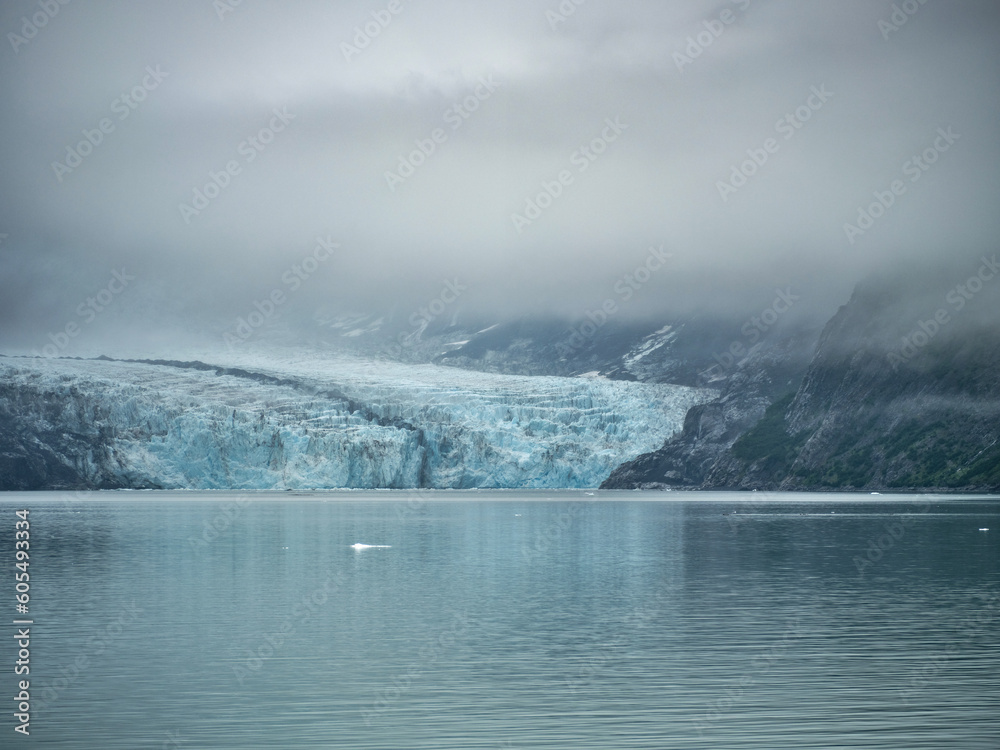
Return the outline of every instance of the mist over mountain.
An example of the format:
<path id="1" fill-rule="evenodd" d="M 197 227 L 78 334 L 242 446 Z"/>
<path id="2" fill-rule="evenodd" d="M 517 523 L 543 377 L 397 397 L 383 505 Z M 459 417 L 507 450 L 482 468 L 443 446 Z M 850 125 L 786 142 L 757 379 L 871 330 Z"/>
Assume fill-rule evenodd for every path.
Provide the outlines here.
<path id="1" fill-rule="evenodd" d="M 791 487 L 952 486 L 958 465 L 989 447 L 992 400 L 986 387 L 998 322 L 989 272 L 1000 234 L 1000 96 L 1000 9 L 989 0 L 929 3 L 726 0 L 598 3 L 470 2 L 332 4 L 315 0 L 237 4 L 184 0 L 163 4 L 99 0 L 88 3 L 5 4 L 0 11 L 8 45 L 0 60 L 0 128 L 0 354 L 5 355 L 3 454 L 44 485 L 45 467 L 83 483 L 158 484 L 144 441 L 184 442 L 157 417 L 156 393 L 200 392 L 197 377 L 173 391 L 165 370 L 143 371 L 134 413 L 99 425 L 80 422 L 118 392 L 81 373 L 97 358 L 177 362 L 293 380 L 278 361 L 362 362 L 400 376 L 416 367 L 480 379 L 468 399 L 507 377 L 559 378 L 561 394 L 620 388 L 695 389 L 701 394 L 685 417 L 660 415 L 650 423 L 651 442 L 599 448 L 596 427 L 587 466 L 552 470 L 456 480 L 461 485 L 572 476 L 633 486 Z M 482 457 L 490 410 L 469 406 L 476 428 L 457 433 L 402 399 L 412 391 L 387 384 L 375 401 L 413 429 L 381 424 L 370 434 L 423 434 L 411 449 Z M 453 485 L 451 474 L 416 471 L 402 456 L 363 477 L 305 472 L 318 483 Z M 217 455 L 260 456 L 229 449 L 264 439 L 231 422 Z M 347 424 L 375 408 L 331 401 Z M 66 395 L 55 372 L 82 386 L 96 392 Z M 197 481 L 224 483 L 221 459 Z M 199 423 L 213 436 L 226 429 L 222 416 Z M 271 434 L 298 435 L 286 413 Z M 986 470 L 962 486 L 979 487 L 993 475 Z M 615 424 L 609 400 L 601 418 Z"/>
<path id="2" fill-rule="evenodd" d="M 642 486 L 789 490 L 802 489 L 998 491 L 1000 485 L 1000 260 L 993 254 L 965 264 L 962 274 L 948 276 L 940 267 L 913 269 L 902 277 L 871 278 L 860 284 L 849 302 L 829 321 L 816 345 L 816 353 L 798 381 L 783 384 L 772 378 L 776 349 L 763 349 L 746 358 L 719 400 L 689 411 L 683 433 L 668 440 L 661 449 L 620 467 L 603 485 L 610 488 Z"/>
<path id="3" fill-rule="evenodd" d="M 526 0 L 501 4 L 451 0 L 388 11 L 380 3 L 334 4 L 312 0 L 218 6 L 198 0 L 156 4 L 103 0 L 62 6 L 42 28 L 15 2 L 0 9 L 9 48 L 0 56 L 4 171 L 0 192 L 0 351 L 39 352 L 72 323 L 80 328 L 59 354 L 165 356 L 192 343 L 210 347 L 278 293 L 283 331 L 308 339 L 318 313 L 410 316 L 434 302 L 448 282 L 463 289 L 454 307 L 465 326 L 552 318 L 573 321 L 613 300 L 620 325 L 695 318 L 740 320 L 774 289 L 790 287 L 825 320 L 870 272 L 898 273 L 917 263 L 991 251 L 997 232 L 998 99 L 997 6 L 988 0 L 924 3 L 900 25 L 892 2 L 806 0 L 793 6 L 762 0 L 584 3 L 570 14 Z M 363 48 L 366 25 L 386 21 Z M 116 294 L 115 272 L 132 279 Z M 654 249 L 670 257 L 650 263 Z"/>

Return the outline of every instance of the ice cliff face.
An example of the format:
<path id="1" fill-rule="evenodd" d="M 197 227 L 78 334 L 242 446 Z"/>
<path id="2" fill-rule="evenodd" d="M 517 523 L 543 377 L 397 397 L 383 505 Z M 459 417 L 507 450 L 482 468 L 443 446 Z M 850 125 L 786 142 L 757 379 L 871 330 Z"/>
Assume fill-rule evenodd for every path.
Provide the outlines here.
<path id="1" fill-rule="evenodd" d="M 0 489 L 145 487 L 162 488 L 516 488 L 595 487 L 619 464 L 656 447 L 681 427 L 687 409 L 716 395 L 712 390 L 579 378 L 503 376 L 428 365 L 373 364 L 351 359 L 321 359 L 311 356 L 280 361 L 232 361 L 218 367 L 203 364 L 0 358 Z"/>

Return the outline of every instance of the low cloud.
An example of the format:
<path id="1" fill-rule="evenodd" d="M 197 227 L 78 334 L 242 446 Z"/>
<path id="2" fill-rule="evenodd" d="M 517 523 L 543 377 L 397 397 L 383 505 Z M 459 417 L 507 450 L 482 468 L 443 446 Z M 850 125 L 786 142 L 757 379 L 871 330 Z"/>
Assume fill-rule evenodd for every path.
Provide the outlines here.
<path id="1" fill-rule="evenodd" d="M 417 309 L 455 277 L 470 289 L 457 305 L 476 315 L 578 314 L 599 305 L 654 245 L 672 253 L 671 266 L 648 281 L 624 315 L 655 316 L 693 310 L 740 310 L 778 288 L 802 289 L 803 305 L 832 312 L 862 277 L 939 259 L 976 257 L 995 248 L 998 101 L 1000 9 L 987 0 L 942 3 L 717 1 L 596 3 L 472 2 L 338 4 L 301 0 L 277 4 L 178 0 L 167 6 L 108 0 L 83 3 L 7 3 L 0 14 L 3 111 L 0 147 L 4 169 L 0 207 L 0 350 L 43 347 L 122 267 L 137 278 L 85 333 L 167 347 L 179 338 L 226 330 L 281 284 L 282 274 L 325 236 L 339 244 L 338 253 L 307 279 L 282 311 L 287 324 L 308 327 L 314 309 Z M 961 134 L 914 182 L 904 166 L 922 158 L 942 131 Z"/>

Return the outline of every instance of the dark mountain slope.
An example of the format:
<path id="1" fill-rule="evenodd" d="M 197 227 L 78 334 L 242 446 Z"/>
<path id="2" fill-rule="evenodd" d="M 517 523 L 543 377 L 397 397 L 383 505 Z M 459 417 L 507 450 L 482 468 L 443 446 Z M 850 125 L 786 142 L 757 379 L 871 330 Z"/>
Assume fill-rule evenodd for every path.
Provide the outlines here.
<path id="1" fill-rule="evenodd" d="M 657 451 L 623 465 L 604 482 L 605 487 L 675 486 L 707 489 L 916 490 L 1000 491 L 1000 276 L 990 258 L 969 264 L 958 275 L 936 269 L 893 279 L 873 279 L 861 285 L 827 325 L 799 389 L 771 400 L 766 412 L 761 404 L 762 389 L 753 387 L 754 377 L 766 380 L 767 363 L 749 358 L 741 367 L 750 386 L 734 377 L 722 397 L 689 413 L 683 432 Z"/>

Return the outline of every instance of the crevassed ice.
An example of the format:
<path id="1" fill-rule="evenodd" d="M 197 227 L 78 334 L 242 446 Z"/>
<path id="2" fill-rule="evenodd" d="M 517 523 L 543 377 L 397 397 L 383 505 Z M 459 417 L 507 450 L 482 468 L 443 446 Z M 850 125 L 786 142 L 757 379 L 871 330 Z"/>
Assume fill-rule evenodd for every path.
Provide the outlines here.
<path id="1" fill-rule="evenodd" d="M 681 427 L 686 410 L 715 396 L 715 391 L 677 386 L 575 378 L 506 376 L 434 366 L 361 361 L 342 357 L 286 356 L 281 362 L 233 357 L 219 364 L 293 381 L 291 385 L 277 385 L 213 372 L 127 362 L 9 359 L 0 364 L 2 380 L 42 392 L 62 405 L 58 414 L 21 415 L 61 423 L 56 426 L 107 442 L 115 459 L 114 472 L 170 488 L 296 489 L 301 488 L 529 488 L 596 487 L 618 464 L 657 447 Z"/>

